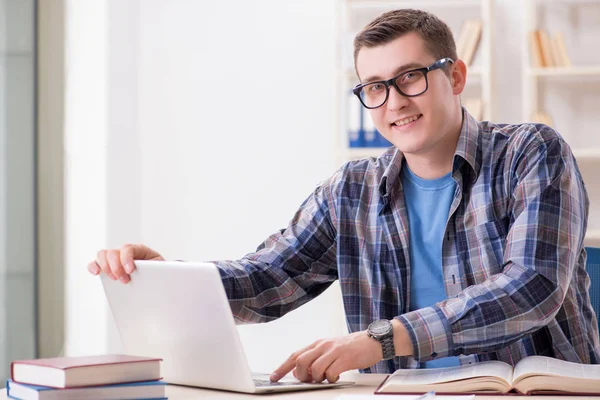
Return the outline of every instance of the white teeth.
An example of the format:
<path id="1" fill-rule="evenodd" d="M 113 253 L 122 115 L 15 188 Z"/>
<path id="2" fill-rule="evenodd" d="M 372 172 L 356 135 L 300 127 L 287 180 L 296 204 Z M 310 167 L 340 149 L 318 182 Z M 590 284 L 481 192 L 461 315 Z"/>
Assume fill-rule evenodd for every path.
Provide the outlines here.
<path id="1" fill-rule="evenodd" d="M 414 121 L 418 119 L 419 117 L 420 116 L 416 115 L 394 122 L 394 124 L 397 126 L 401 126 L 409 123 Z"/>

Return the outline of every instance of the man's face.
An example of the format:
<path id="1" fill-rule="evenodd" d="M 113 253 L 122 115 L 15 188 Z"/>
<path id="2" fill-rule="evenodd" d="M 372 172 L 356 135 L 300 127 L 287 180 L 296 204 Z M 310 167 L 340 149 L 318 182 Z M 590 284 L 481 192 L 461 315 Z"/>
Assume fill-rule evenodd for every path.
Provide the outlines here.
<path id="1" fill-rule="evenodd" d="M 463 88 L 454 89 L 448 77 L 441 68 L 427 73 L 428 87 L 427 92 L 415 97 L 404 97 L 393 87 L 389 87 L 389 96 L 385 104 L 378 108 L 369 110 L 375 126 L 384 137 L 405 154 L 436 155 L 450 144 L 450 139 L 456 141 L 454 129 L 459 101 L 457 96 Z M 359 51 L 356 62 L 358 73 L 363 83 L 389 79 L 405 71 L 421 67 L 426 67 L 438 61 L 426 50 L 424 40 L 416 33 L 412 32 L 404 35 L 387 44 L 370 48 L 364 47 Z"/>

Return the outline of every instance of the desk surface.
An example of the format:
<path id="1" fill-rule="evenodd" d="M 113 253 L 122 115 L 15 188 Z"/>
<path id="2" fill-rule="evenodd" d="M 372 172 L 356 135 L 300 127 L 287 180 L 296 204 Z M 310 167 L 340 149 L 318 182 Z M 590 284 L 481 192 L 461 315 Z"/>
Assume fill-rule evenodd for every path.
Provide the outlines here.
<path id="1" fill-rule="evenodd" d="M 337 388 L 321 390 L 313 390 L 276 394 L 256 395 L 187 387 L 171 385 L 167 386 L 166 393 L 170 400 L 215 399 L 248 400 L 251 399 L 257 400 L 266 400 L 285 399 L 289 400 L 298 399 L 321 400 L 332 400 L 343 394 L 360 395 L 372 395 L 375 389 L 386 375 L 370 374 L 352 376 L 356 383 L 354 386 L 346 388 Z M 382 400 L 390 400 L 396 398 L 403 398 L 410 399 L 416 396 L 397 396 L 381 395 L 383 396 L 376 396 Z M 477 400 L 498 400 L 502 398 L 495 395 L 481 395 L 476 397 Z M 561 396 L 544 396 L 539 398 L 543 400 L 564 400 L 569 397 Z M 510 396 L 510 400 L 522 399 L 531 400 L 532 396 Z M 577 396 L 576 400 L 594 399 L 598 400 L 600 397 L 590 396 Z M 6 393 L 6 389 L 0 389 L 0 400 L 7 399 Z M 361 400 L 359 396 L 357 400 Z"/>

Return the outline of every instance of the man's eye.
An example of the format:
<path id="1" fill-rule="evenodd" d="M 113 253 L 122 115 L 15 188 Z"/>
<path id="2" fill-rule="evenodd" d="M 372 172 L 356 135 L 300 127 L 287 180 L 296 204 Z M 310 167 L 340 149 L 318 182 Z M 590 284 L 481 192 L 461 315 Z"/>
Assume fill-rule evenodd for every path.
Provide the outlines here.
<path id="1" fill-rule="evenodd" d="M 382 84 L 374 84 L 368 86 L 368 92 L 372 93 L 376 93 L 381 91 L 384 90 L 385 86 Z"/>
<path id="2" fill-rule="evenodd" d="M 403 75 L 401 81 L 403 83 L 408 83 L 417 79 L 417 74 L 413 72 L 410 72 Z"/>

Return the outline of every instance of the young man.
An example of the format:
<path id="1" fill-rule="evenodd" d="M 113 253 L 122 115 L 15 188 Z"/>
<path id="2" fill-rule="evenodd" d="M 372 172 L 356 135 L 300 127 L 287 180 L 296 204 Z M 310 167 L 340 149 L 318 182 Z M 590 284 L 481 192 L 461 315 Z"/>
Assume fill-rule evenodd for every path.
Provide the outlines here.
<path id="1" fill-rule="evenodd" d="M 395 146 L 377 158 L 349 162 L 306 199 L 286 229 L 271 236 L 253 253 L 240 260 L 217 262 L 234 315 L 241 322 L 262 322 L 276 319 L 320 294 L 337 278 L 340 282 L 350 335 L 317 342 L 293 354 L 273 373 L 272 381 L 292 371 L 302 381 L 336 381 L 342 372 L 355 369 L 388 374 L 396 369 L 454 365 L 497 359 L 513 364 L 528 355 L 539 354 L 581 363 L 599 363 L 600 355 L 597 321 L 590 304 L 583 241 L 587 226 L 588 200 L 582 179 L 568 144 L 550 127 L 538 124 L 500 125 L 476 121 L 461 107 L 460 96 L 466 84 L 466 65 L 457 58 L 453 36 L 447 25 L 432 15 L 418 10 L 398 10 L 380 15 L 355 38 L 355 67 L 362 83 L 353 90 L 370 113 L 378 130 Z M 102 271 L 127 284 L 135 259 L 163 259 L 159 254 L 141 245 L 128 245 L 116 250 L 101 250 L 87 268 L 95 275 Z"/>

